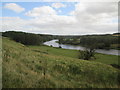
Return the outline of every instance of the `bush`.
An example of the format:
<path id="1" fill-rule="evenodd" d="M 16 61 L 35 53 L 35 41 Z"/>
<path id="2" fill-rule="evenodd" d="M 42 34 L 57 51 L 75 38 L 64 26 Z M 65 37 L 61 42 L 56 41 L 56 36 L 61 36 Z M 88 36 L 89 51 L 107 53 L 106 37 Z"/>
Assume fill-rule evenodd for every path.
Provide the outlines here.
<path id="1" fill-rule="evenodd" d="M 62 48 L 60 45 L 59 48 Z"/>
<path id="2" fill-rule="evenodd" d="M 80 54 L 79 55 L 79 59 L 89 60 L 93 57 L 96 57 L 94 56 L 95 54 L 95 50 L 93 49 L 87 50 L 87 49 L 84 51 L 80 51 L 79 49 Z"/>

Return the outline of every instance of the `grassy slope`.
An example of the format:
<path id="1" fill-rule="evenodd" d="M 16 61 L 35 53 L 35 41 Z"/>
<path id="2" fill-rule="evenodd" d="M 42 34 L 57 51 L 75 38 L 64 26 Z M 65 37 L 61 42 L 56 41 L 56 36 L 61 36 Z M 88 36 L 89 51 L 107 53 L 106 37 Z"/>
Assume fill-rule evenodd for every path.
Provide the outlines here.
<path id="1" fill-rule="evenodd" d="M 63 49 L 55 48 L 47 46 L 39 46 L 41 47 L 37 46 L 29 46 L 30 48 L 37 51 L 39 49 L 44 52 L 46 52 L 50 54 L 56 55 L 69 57 L 74 58 L 76 58 L 77 59 L 79 54 L 77 50 L 73 50 Z M 89 61 L 93 61 L 100 62 L 106 64 L 118 64 L 118 56 L 114 55 L 107 55 L 98 53 L 94 56 L 97 58 Z"/>
<path id="2" fill-rule="evenodd" d="M 13 41 L 6 38 L 3 38 L 3 87 L 21 87 L 19 88 L 25 87 L 30 88 L 49 87 L 55 87 L 53 88 L 61 87 L 65 88 L 70 87 L 72 88 L 77 87 L 84 87 L 82 88 L 89 87 L 118 87 L 117 78 L 117 76 L 118 70 L 108 65 L 97 62 L 91 62 L 77 59 L 76 57 L 75 59 L 77 52 L 74 50 L 68 50 L 68 51 L 60 49 L 56 49 L 49 47 L 43 46 L 39 46 L 27 47 L 19 43 L 17 43 Z M 46 72 L 44 77 L 44 71 Z"/>

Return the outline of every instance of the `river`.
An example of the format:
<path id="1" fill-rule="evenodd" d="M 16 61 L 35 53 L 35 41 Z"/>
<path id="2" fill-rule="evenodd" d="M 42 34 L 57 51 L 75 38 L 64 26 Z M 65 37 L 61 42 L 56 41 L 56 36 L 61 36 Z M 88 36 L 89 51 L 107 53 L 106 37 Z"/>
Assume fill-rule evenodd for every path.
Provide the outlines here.
<path id="1" fill-rule="evenodd" d="M 120 50 L 116 50 L 112 49 L 108 50 L 100 49 L 96 49 L 96 51 L 95 52 L 104 54 L 113 55 L 120 55 L 118 52 L 120 51 Z M 60 44 L 61 47 L 65 49 L 69 49 L 80 50 L 85 50 L 85 47 L 72 45 Z M 52 45 L 54 47 L 59 47 L 59 43 L 57 43 L 55 42 L 59 40 L 50 40 L 52 41 L 48 41 L 44 43 L 44 45 L 51 46 Z"/>

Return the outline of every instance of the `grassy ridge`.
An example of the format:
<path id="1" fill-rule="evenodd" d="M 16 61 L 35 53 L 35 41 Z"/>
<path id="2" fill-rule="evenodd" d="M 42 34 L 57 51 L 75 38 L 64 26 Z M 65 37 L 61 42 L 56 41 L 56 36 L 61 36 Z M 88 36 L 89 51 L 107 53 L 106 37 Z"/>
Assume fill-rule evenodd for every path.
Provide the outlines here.
<path id="1" fill-rule="evenodd" d="M 20 88 L 24 87 L 31 88 L 38 88 L 45 87 L 43 88 L 49 87 L 58 88 L 62 87 L 63 88 L 69 88 L 67 87 L 73 88 L 77 87 L 78 88 L 95 88 L 104 87 L 102 88 L 109 87 L 118 87 L 117 73 L 118 75 L 119 70 L 116 69 L 109 65 L 104 64 L 97 62 L 93 62 L 81 60 L 77 59 L 77 52 L 74 50 L 70 50 L 56 49 L 51 47 L 41 46 L 32 46 L 27 47 L 19 43 L 17 43 L 7 38 L 3 38 L 3 83 L 3 87 L 10 88 L 10 87 L 14 88 L 16 87 Z"/>

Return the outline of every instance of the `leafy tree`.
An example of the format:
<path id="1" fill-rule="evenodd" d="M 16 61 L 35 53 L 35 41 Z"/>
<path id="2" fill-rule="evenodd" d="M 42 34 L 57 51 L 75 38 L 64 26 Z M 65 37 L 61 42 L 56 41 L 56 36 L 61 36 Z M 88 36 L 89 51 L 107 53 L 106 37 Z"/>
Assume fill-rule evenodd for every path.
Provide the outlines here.
<path id="1" fill-rule="evenodd" d="M 93 56 L 95 59 L 95 49 L 91 48 L 89 49 L 84 50 L 86 51 L 81 51 L 79 50 L 80 55 L 79 53 L 79 59 L 90 60 Z"/>
<path id="2" fill-rule="evenodd" d="M 26 45 L 39 45 L 46 41 L 48 41 L 54 38 L 52 37 L 54 36 L 48 35 L 36 34 L 30 33 L 20 32 L 10 31 L 6 31 L 8 32 L 4 32 L 3 31 L 2 36 L 11 38 L 12 39 L 16 41 L 17 42 L 19 42 Z"/>

